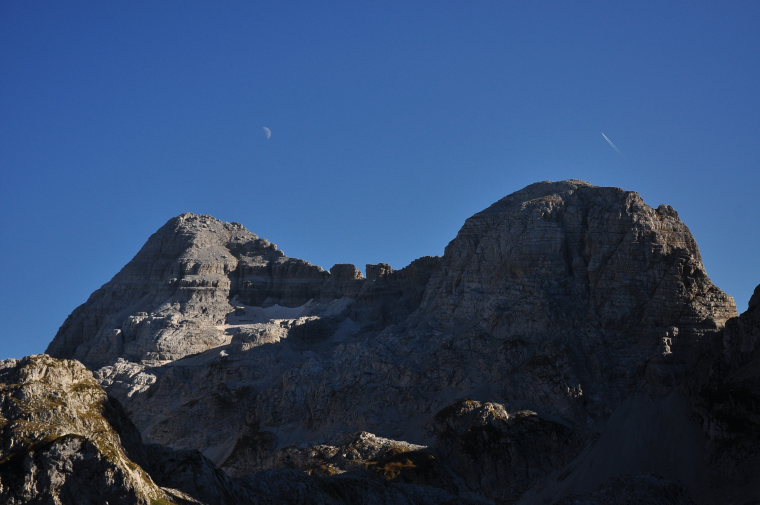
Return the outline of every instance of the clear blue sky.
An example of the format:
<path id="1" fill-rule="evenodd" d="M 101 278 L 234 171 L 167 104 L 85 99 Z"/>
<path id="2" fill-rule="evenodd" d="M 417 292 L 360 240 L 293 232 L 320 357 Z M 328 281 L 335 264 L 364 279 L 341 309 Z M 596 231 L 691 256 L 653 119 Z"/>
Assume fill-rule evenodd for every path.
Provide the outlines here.
<path id="1" fill-rule="evenodd" d="M 149 1 L 76 2 L 6 0 L 0 3 L 0 202 L 3 279 L 0 302 L 0 359 L 43 351 L 67 315 L 130 260 L 151 233 L 171 217 L 187 210 L 238 222 L 279 244 L 287 254 L 320 264 L 388 262 L 399 268 L 418 256 L 439 254 L 468 216 L 533 181 L 577 178 L 639 191 L 651 205 L 671 203 L 698 238 L 710 276 L 744 308 L 754 287 L 760 282 L 758 204 L 760 178 L 760 2 L 460 1 Z M 619 155 L 601 137 L 602 130 L 619 146 Z M 261 126 L 272 128 L 268 141 Z"/>

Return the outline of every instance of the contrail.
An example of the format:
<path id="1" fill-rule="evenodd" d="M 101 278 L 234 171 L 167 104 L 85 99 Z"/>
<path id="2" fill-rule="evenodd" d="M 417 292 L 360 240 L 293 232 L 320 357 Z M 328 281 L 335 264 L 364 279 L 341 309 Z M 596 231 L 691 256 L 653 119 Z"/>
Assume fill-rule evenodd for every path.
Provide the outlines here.
<path id="1" fill-rule="evenodd" d="M 608 137 L 604 132 L 600 132 L 603 138 L 617 153 L 622 155 L 622 153 L 619 149 Z"/>

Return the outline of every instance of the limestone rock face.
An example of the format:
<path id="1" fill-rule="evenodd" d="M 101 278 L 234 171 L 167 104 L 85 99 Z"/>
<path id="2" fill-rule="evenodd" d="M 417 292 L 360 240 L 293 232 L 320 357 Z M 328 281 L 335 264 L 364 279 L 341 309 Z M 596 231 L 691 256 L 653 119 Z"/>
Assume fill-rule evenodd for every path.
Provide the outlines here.
<path id="1" fill-rule="evenodd" d="M 91 367 L 110 363 L 119 357 L 134 361 L 145 360 L 171 360 L 226 343 L 225 337 L 215 326 L 223 323 L 226 315 L 231 309 L 228 298 L 231 282 L 229 274 L 238 268 L 239 262 L 229 248 L 246 251 L 252 262 L 267 263 L 283 256 L 276 248 L 247 231 L 240 225 L 222 223 L 210 217 L 184 214 L 171 220 L 154 234 L 136 256 L 108 283 L 94 293 L 85 305 L 74 311 L 64 324 L 47 351 L 53 355 L 77 359 Z M 194 338 L 186 338 L 191 332 Z"/>
<path id="2" fill-rule="evenodd" d="M 446 326 L 478 323 L 483 330 L 499 335 L 521 333 L 537 337 L 571 328 L 591 327 L 619 332 L 629 327 L 639 334 L 654 333 L 673 326 L 678 328 L 677 342 L 695 338 L 706 331 L 715 330 L 736 313 L 733 301 L 710 282 L 706 275 L 695 239 L 672 208 L 664 205 L 654 209 L 645 204 L 639 194 L 616 188 L 598 188 L 581 181 L 565 181 L 554 183 L 537 183 L 505 198 L 469 219 L 447 248 L 439 275 L 428 286 L 422 308 L 429 317 Z"/>
<path id="3" fill-rule="evenodd" d="M 106 395 L 86 368 L 77 362 L 54 359 L 45 355 L 37 355 L 18 360 L 0 361 L 0 454 L 0 502 L 15 505 L 36 503 L 70 505 L 107 503 L 129 505 L 140 504 L 171 503 L 164 491 L 154 484 L 148 475 L 125 455 L 118 435 L 102 415 L 108 404 Z"/>
<path id="4" fill-rule="evenodd" d="M 151 237 L 135 259 L 67 319 L 47 351 L 56 356 L 79 359 L 93 369 L 99 382 L 121 403 L 146 442 L 182 451 L 195 450 L 233 477 L 244 479 L 253 472 L 285 467 L 283 456 L 291 455 L 293 472 L 333 465 L 343 482 L 352 482 L 350 458 L 336 457 L 332 449 L 350 451 L 344 437 L 362 431 L 424 447 L 401 455 L 378 456 L 406 485 L 429 485 L 453 470 L 461 486 L 440 492 L 473 492 L 507 504 L 551 481 L 546 500 L 590 493 L 624 470 L 611 464 L 596 477 L 589 469 L 608 461 L 610 449 L 595 441 L 618 441 L 617 427 L 638 430 L 625 416 L 643 404 L 639 419 L 658 420 L 659 405 L 678 405 L 678 419 L 694 418 L 687 390 L 698 364 L 728 337 L 726 356 L 738 345 L 755 346 L 753 337 L 740 333 L 721 333 L 725 322 L 736 315 L 735 303 L 708 279 L 694 238 L 670 206 L 649 207 L 637 193 L 571 181 L 536 183 L 503 199 L 467 220 L 442 257 L 424 257 L 397 271 L 386 264 L 367 265 L 366 278 L 352 265 L 335 265 L 329 271 L 283 254 L 276 246 L 236 225 L 189 213 L 173 219 Z M 636 475 L 650 473 L 659 453 L 653 450 L 643 455 L 631 449 Z M 677 471 L 668 477 L 685 486 L 697 486 L 698 478 L 681 479 Z M 460 407 L 442 418 L 435 415 L 454 403 Z M 584 455 L 583 443 L 596 448 Z"/>
<path id="5" fill-rule="evenodd" d="M 447 247 L 440 266 L 428 284 L 415 319 L 446 335 L 458 333 L 465 342 L 453 342 L 454 346 L 481 351 L 481 359 L 500 370 L 479 376 L 482 383 L 498 378 L 505 388 L 500 394 L 488 396 L 521 409 L 529 409 L 576 422 L 587 414 L 607 416 L 617 403 L 646 382 L 672 383 L 680 365 L 700 350 L 700 342 L 715 338 L 726 320 L 736 315 L 734 300 L 718 289 L 707 277 L 695 239 L 670 206 L 649 207 L 637 193 L 615 188 L 602 188 L 574 180 L 534 184 L 503 199 L 467 220 L 455 239 Z"/>
<path id="6" fill-rule="evenodd" d="M 387 292 L 389 300 L 383 305 L 392 311 L 397 304 L 406 316 L 420 300 L 412 300 L 412 307 L 402 307 L 407 301 L 398 285 L 407 274 L 402 273 L 391 280 L 389 265 L 368 265 L 373 282 L 366 286 L 363 275 L 352 265 L 336 264 L 330 272 L 302 260 L 287 257 L 273 244 L 256 236 L 237 223 L 224 223 L 210 216 L 187 213 L 170 220 L 150 238 L 134 259 L 67 319 L 46 351 L 52 355 L 79 360 L 92 368 L 113 364 L 119 358 L 129 361 L 160 364 L 230 343 L 237 327 L 246 322 L 267 322 L 280 307 L 285 319 L 294 315 L 332 315 L 336 311 L 341 312 L 361 293 L 366 298 L 379 298 Z M 244 307 L 272 307 L 269 313 L 247 313 Z M 420 285 L 407 286 L 419 296 Z M 400 295 L 403 300 L 389 299 Z"/>
<path id="7" fill-rule="evenodd" d="M 575 369 L 594 367 L 592 356 L 608 355 L 622 349 L 634 359 L 606 358 L 604 367 L 611 367 L 610 374 L 621 378 L 630 373 L 631 365 L 638 366 L 659 346 L 664 353 L 689 351 L 704 335 L 713 335 L 736 311 L 733 300 L 708 281 L 695 240 L 671 207 L 663 205 L 653 210 L 635 193 L 615 188 L 598 188 L 581 181 L 534 184 L 505 198 L 467 220 L 457 237 L 447 247 L 440 270 L 428 285 L 420 311 L 433 326 L 443 328 L 468 328 L 504 339 L 523 342 L 528 346 L 555 341 L 567 351 L 568 360 L 579 358 L 586 363 Z"/>

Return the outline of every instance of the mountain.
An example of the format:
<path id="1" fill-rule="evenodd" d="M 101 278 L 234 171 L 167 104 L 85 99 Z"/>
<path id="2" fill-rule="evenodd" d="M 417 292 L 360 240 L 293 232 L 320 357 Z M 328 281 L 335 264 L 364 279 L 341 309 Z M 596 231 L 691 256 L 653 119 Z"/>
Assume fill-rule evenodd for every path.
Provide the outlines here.
<path id="1" fill-rule="evenodd" d="M 760 498 L 752 478 L 760 468 L 752 434 L 758 423 L 758 332 L 756 295 L 748 312 L 738 318 L 733 300 L 709 280 L 692 234 L 670 206 L 650 207 L 634 192 L 573 180 L 532 184 L 469 218 L 441 257 L 424 257 L 397 271 L 385 264 L 367 265 L 364 276 L 354 265 L 335 265 L 329 270 L 292 258 L 239 224 L 193 214 L 178 215 L 156 232 L 131 262 L 70 315 L 46 351 L 52 356 L 84 362 L 152 454 L 184 455 L 217 483 L 200 492 L 192 479 L 159 482 L 203 500 L 231 493 L 246 502 L 262 495 L 296 503 L 306 499 L 283 495 L 287 482 L 310 489 L 336 488 L 379 503 L 441 503 L 445 500 L 509 503 L 619 503 L 735 503 Z M 135 458 L 155 478 L 167 464 Z M 342 503 L 338 497 L 328 493 L 323 503 Z"/>

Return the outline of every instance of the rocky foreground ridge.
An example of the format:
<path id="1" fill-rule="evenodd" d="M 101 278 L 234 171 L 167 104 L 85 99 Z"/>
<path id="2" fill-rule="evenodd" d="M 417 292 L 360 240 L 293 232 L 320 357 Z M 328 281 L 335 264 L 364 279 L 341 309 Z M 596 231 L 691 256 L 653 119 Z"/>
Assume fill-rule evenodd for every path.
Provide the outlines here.
<path id="1" fill-rule="evenodd" d="M 143 475 L 131 484 L 109 477 L 108 484 L 122 494 L 145 488 L 138 500 L 214 503 L 585 503 L 741 504 L 760 499 L 760 408 L 758 294 L 739 318 L 733 300 L 709 281 L 692 235 L 670 206 L 649 207 L 636 193 L 573 181 L 536 183 L 501 200 L 467 220 L 442 257 L 425 257 L 396 272 L 387 265 L 367 265 L 365 277 L 354 265 L 335 265 L 329 270 L 287 256 L 274 245 L 236 224 L 187 213 L 173 219 L 153 235 L 133 260 L 66 320 L 47 351 L 59 367 L 87 366 L 108 394 L 108 423 L 125 453 L 119 464 Z M 12 493 L 16 503 L 37 503 L 24 489 L 40 481 L 40 471 L 16 466 L 17 484 L 7 484 L 1 459 L 0 492 Z M 54 422 L 39 432 L 91 441 L 93 436 L 76 425 Z M 0 423 L 16 414 L 6 408 L 32 400 L 25 396 L 3 402 Z M 78 412 L 76 398 L 63 397 L 61 409 Z M 18 445 L 16 432 L 4 432 L 4 444 Z M 14 375 L 21 364 L 5 362 Z M 85 458 L 72 448 L 67 458 Z M 12 388 L 19 380 L 0 378 Z"/>

